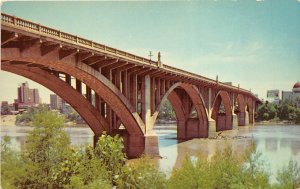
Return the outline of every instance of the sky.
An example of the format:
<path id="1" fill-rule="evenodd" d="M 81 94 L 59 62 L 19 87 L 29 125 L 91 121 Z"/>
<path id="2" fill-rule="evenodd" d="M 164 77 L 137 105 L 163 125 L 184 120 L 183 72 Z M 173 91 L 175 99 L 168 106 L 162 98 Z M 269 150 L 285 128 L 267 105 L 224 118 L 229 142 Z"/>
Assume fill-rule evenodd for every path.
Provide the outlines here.
<path id="1" fill-rule="evenodd" d="M 147 58 L 150 50 L 156 56 L 151 59 L 157 59 L 156 55 L 160 50 L 163 63 L 214 79 L 218 76 L 219 80 L 223 82 L 232 82 L 236 87 L 239 83 L 243 89 L 249 89 L 260 97 L 266 99 L 267 90 L 276 89 L 288 91 L 292 90 L 294 83 L 300 80 L 300 0 L 210 0 L 205 1 L 180 1 L 166 2 L 157 1 L 147 2 L 128 2 L 124 1 L 104 2 L 97 1 L 81 2 L 66 1 L 62 2 L 30 2 L 14 1 L 2 3 L 1 12 L 13 15 L 76 35 Z M 0 100 L 7 100 L 11 103 L 17 96 L 17 87 L 20 82 L 28 81 L 31 88 L 38 88 L 43 102 L 49 103 L 51 91 L 30 80 L 1 70 L 0 75 L 0 85 L 1 89 Z"/>

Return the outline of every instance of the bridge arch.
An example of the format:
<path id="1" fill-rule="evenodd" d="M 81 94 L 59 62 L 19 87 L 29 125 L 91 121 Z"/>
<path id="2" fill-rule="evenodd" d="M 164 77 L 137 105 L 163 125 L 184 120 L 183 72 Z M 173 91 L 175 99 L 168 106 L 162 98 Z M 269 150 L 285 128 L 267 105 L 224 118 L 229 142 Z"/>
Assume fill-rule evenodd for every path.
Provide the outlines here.
<path id="1" fill-rule="evenodd" d="M 128 100 L 113 83 L 104 76 L 94 69 L 82 63 L 67 59 L 60 60 L 57 56 L 58 53 L 52 52 L 45 56 L 41 56 L 39 47 L 33 48 L 21 52 L 18 48 L 1 49 L 2 58 L 1 59 L 2 62 L 13 62 L 26 65 L 33 64 L 48 68 L 52 70 L 68 74 L 69 75 L 84 83 L 103 99 L 116 114 L 120 119 L 126 129 L 126 133 L 116 133 L 125 136 L 123 136 L 128 157 L 136 157 L 143 153 L 145 148 L 145 139 L 144 134 L 145 130 L 145 126 L 143 122 Z M 100 133 L 97 132 L 96 135 Z"/>
<path id="2" fill-rule="evenodd" d="M 104 117 L 97 111 L 95 107 L 93 107 L 89 101 L 85 99 L 83 95 L 79 94 L 75 89 L 57 77 L 52 74 L 48 72 L 38 68 L 21 65 L 10 65 L 7 63 L 2 63 L 1 68 L 2 70 L 22 76 L 32 80 L 40 84 L 49 89 L 58 95 L 62 98 L 73 107 L 86 122 L 92 130 L 96 135 L 100 135 L 104 131 L 108 130 L 108 124 Z"/>
<path id="3" fill-rule="evenodd" d="M 153 115 L 155 121 L 156 119 L 160 108 L 163 106 L 167 99 L 168 99 L 172 106 L 176 114 L 177 124 L 177 137 L 180 139 L 186 139 L 204 137 L 208 137 L 208 116 L 202 96 L 195 86 L 190 84 L 179 82 L 177 82 L 170 87 L 164 95 L 162 99 L 156 109 Z M 197 117 L 195 118 L 190 117 L 190 111 L 194 108 L 197 113 Z M 188 100 L 190 100 L 192 106 L 188 107 L 186 105 Z M 180 94 L 179 90 L 183 90 L 184 93 Z M 184 98 L 184 96 L 188 96 L 188 98 Z"/>
<path id="4" fill-rule="evenodd" d="M 231 102 L 229 94 L 225 91 L 219 91 L 216 96 L 213 103 L 212 110 L 212 116 L 211 116 L 216 122 L 216 131 L 219 131 L 232 129 L 233 123 L 233 119 L 231 106 Z"/>

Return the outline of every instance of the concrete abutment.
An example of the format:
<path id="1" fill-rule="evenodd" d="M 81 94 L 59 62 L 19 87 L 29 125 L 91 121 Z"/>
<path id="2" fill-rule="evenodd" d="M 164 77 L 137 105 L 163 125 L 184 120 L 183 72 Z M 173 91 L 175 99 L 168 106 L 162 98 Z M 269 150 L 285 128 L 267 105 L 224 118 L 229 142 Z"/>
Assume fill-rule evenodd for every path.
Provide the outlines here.
<path id="1" fill-rule="evenodd" d="M 208 124 L 208 131 L 209 129 L 208 134 L 208 138 L 215 138 L 216 136 L 216 121 L 212 119 L 209 119 Z"/>

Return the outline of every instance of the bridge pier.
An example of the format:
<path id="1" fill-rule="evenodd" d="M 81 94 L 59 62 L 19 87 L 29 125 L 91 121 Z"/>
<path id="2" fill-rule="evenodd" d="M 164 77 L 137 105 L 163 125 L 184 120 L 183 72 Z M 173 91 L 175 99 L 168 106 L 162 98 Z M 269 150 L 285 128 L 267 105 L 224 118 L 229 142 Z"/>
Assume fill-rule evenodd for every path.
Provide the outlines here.
<path id="1" fill-rule="evenodd" d="M 238 130 L 238 124 L 239 126 L 238 119 L 238 115 L 234 113 L 233 112 L 232 119 L 232 130 Z"/>
<path id="2" fill-rule="evenodd" d="M 137 135 L 138 136 L 132 135 L 127 135 L 125 138 L 124 143 L 126 146 L 125 145 L 126 154 L 128 158 L 136 158 L 141 156 L 141 154 L 143 154 L 145 150 L 145 136 Z M 128 141 L 125 141 L 126 140 Z M 158 149 L 158 146 L 157 147 Z"/>
<path id="3" fill-rule="evenodd" d="M 239 112 L 238 114 L 237 112 L 238 122 L 238 126 L 245 126 L 247 124 L 246 119 L 246 112 Z"/>
<path id="4" fill-rule="evenodd" d="M 155 157 L 159 156 L 159 139 L 156 133 L 152 133 L 151 135 L 146 135 L 145 138 L 145 151 L 144 153 L 149 156 L 151 157 Z"/>
<path id="5" fill-rule="evenodd" d="M 125 130 L 114 130 L 112 134 L 111 134 L 112 136 L 119 135 L 123 140 L 124 148 L 124 152 L 125 152 L 127 157 L 130 158 L 135 158 L 140 157 L 140 155 L 144 153 L 145 149 L 145 137 L 140 135 L 129 135 L 129 133 Z M 101 134 L 95 134 L 94 136 L 94 140 L 93 142 L 95 148 L 99 138 L 100 136 L 101 138 Z"/>
<path id="6" fill-rule="evenodd" d="M 182 140 L 184 140 L 186 137 L 186 126 L 185 124 L 186 120 L 177 120 L 177 139 Z"/>
<path id="7" fill-rule="evenodd" d="M 143 114 L 144 122 L 146 127 L 145 136 L 145 149 L 144 153 L 150 157 L 159 156 L 159 140 L 157 135 L 153 129 L 153 128 L 155 121 L 153 116 L 151 116 L 151 106 L 153 105 L 151 102 L 151 86 L 151 79 L 149 75 L 146 75 L 143 79 L 143 87 L 142 91 L 143 101 Z"/>
<path id="8" fill-rule="evenodd" d="M 249 121 L 249 113 L 247 112 L 245 112 L 245 125 L 249 125 L 250 124 Z"/>
<path id="9" fill-rule="evenodd" d="M 216 136 L 216 121 L 210 118 L 209 117 L 208 124 L 208 138 L 215 138 Z"/>

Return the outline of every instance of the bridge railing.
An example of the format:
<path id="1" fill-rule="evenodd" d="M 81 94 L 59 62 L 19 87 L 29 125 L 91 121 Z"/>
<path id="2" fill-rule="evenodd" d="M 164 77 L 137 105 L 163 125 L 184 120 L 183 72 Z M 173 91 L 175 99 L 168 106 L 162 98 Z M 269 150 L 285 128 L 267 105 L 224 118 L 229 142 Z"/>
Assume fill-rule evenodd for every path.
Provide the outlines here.
<path id="1" fill-rule="evenodd" d="M 138 63 L 145 64 L 149 64 L 147 65 L 152 66 L 159 67 L 158 62 L 153 61 L 149 59 L 145 58 L 120 50 L 101 44 L 73 35 L 48 27 L 26 20 L 19 18 L 3 13 L 1 13 L 1 18 L 2 24 L 4 23 L 10 26 L 17 28 L 28 30 L 32 32 L 36 33 L 42 36 L 50 37 L 67 42 L 85 47 L 88 47 L 94 50 L 102 52 L 107 54 L 120 56 Z M 163 65 L 162 69 L 166 70 L 171 71 L 180 75 L 184 75 L 210 84 L 216 84 L 217 81 L 208 78 L 186 71 L 167 65 Z M 254 96 L 250 91 L 218 82 L 219 85 L 235 90 L 238 90 L 242 92 L 250 94 Z"/>
<path id="2" fill-rule="evenodd" d="M 120 50 L 101 44 L 73 35 L 48 27 L 39 24 L 26 20 L 19 18 L 3 13 L 1 13 L 1 19 L 2 23 L 6 23 L 6 24 L 32 31 L 41 35 L 53 37 L 58 38 L 65 41 L 92 48 L 99 51 L 112 55 L 117 55 L 134 61 L 139 63 L 151 65 L 149 66 L 158 66 L 158 63 L 149 59 L 142 57 Z"/>
<path id="3" fill-rule="evenodd" d="M 195 79 L 200 79 L 205 82 L 213 84 L 217 84 L 217 81 L 203 76 L 201 76 L 197 74 L 183 70 L 170 66 L 166 65 L 164 65 L 164 68 L 171 71 L 179 74 L 183 74 L 189 77 L 191 77 Z M 253 95 L 250 91 L 240 88 L 233 86 L 220 82 L 218 82 L 218 85 L 224 86 L 224 87 L 233 89 L 234 90 L 238 90 L 245 93 L 249 93 Z"/>

